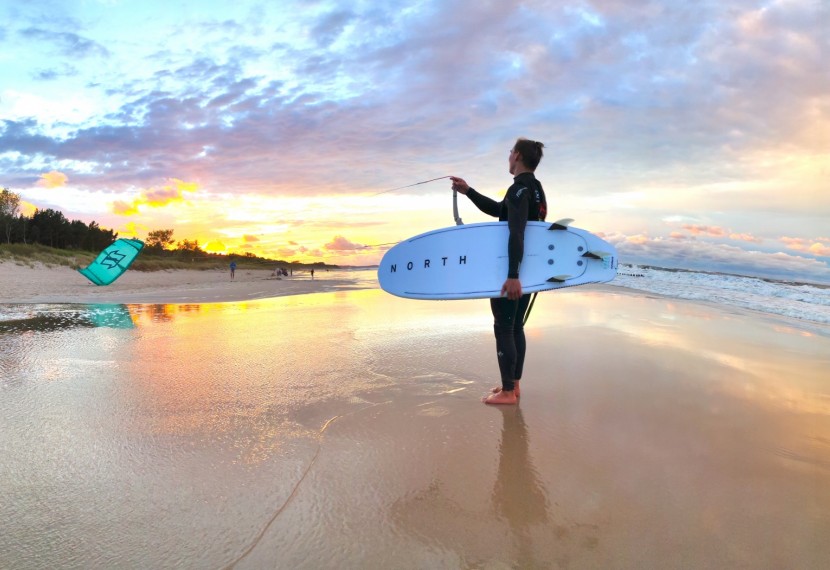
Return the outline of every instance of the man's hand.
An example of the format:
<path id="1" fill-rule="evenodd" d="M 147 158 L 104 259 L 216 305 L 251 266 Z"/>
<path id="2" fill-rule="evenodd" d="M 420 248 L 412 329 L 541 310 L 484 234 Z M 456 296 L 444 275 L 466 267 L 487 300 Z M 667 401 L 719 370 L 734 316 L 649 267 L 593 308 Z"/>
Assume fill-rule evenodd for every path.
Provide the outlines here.
<path id="1" fill-rule="evenodd" d="M 451 176 L 449 177 L 452 182 L 452 190 L 457 191 L 465 196 L 470 188 L 466 181 L 461 178 Z"/>
<path id="2" fill-rule="evenodd" d="M 513 300 L 517 300 L 522 297 L 522 288 L 520 280 L 516 278 L 508 278 L 504 283 L 501 290 L 501 295 L 504 296 L 506 295 L 508 299 Z"/>

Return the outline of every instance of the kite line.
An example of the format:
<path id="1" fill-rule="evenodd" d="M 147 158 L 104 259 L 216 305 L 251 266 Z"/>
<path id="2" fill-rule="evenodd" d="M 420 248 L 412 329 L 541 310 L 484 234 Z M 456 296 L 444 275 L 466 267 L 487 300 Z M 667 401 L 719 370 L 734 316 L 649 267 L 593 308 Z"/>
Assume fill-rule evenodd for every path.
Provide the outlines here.
<path id="1" fill-rule="evenodd" d="M 375 196 L 389 192 L 402 189 L 435 181 L 450 178 L 452 177 L 448 175 L 444 176 L 407 185 L 395 188 L 385 190 L 377 193 Z"/>
<path id="2" fill-rule="evenodd" d="M 403 189 L 443 179 L 452 178 L 448 175 L 419 182 L 403 186 L 382 191 L 373 196 L 377 196 L 385 193 Z M 453 189 L 453 215 L 456 225 L 463 225 L 463 222 L 458 213 L 457 198 L 457 191 Z"/>

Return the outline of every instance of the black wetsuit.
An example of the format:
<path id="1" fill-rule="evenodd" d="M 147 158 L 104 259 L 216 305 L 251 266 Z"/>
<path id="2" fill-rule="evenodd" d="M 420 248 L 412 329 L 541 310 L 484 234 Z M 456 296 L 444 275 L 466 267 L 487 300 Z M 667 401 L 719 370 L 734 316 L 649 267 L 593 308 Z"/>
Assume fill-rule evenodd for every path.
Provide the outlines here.
<path id="1" fill-rule="evenodd" d="M 517 176 L 501 202 L 497 202 L 480 194 L 471 188 L 466 195 L 482 212 L 508 222 L 509 231 L 508 248 L 508 269 L 507 278 L 518 278 L 524 251 L 524 234 L 527 221 L 545 220 L 547 212 L 547 205 L 544 191 L 541 184 L 532 173 L 526 172 Z M 510 300 L 505 297 L 494 298 L 490 300 L 494 321 L 494 329 L 502 386 L 503 390 L 513 390 L 515 381 L 521 379 L 526 349 L 523 321 L 530 301 L 530 294 L 524 294 L 519 300 Z"/>

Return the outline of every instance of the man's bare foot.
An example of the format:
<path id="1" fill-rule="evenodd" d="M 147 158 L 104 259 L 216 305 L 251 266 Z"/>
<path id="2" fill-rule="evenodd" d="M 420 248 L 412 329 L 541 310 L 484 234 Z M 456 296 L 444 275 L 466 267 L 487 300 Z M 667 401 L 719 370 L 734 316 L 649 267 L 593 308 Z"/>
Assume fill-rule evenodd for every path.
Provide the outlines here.
<path id="1" fill-rule="evenodd" d="M 520 389 L 519 381 L 515 381 L 514 384 L 514 391 L 516 398 L 520 397 L 521 390 Z M 496 394 L 502 391 L 502 388 L 499 386 L 495 387 L 490 391 L 494 394 Z"/>
<path id="2" fill-rule="evenodd" d="M 515 405 L 518 401 L 514 392 L 514 391 L 499 390 L 499 392 L 491 394 L 482 400 L 485 404 Z"/>

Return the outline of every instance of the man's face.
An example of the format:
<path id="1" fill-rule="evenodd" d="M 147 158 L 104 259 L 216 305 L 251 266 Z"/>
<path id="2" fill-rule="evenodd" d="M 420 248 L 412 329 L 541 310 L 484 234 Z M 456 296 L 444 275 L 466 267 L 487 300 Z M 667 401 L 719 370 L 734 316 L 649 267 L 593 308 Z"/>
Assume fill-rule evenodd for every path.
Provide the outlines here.
<path id="1" fill-rule="evenodd" d="M 517 162 L 519 155 L 515 149 L 511 149 L 509 156 L 509 172 L 511 175 L 515 173 L 516 162 Z"/>

